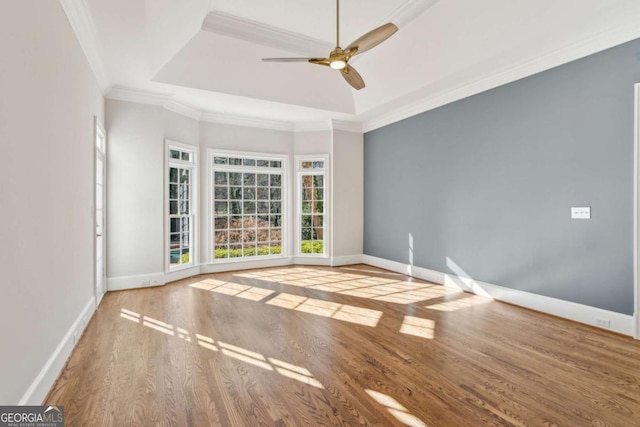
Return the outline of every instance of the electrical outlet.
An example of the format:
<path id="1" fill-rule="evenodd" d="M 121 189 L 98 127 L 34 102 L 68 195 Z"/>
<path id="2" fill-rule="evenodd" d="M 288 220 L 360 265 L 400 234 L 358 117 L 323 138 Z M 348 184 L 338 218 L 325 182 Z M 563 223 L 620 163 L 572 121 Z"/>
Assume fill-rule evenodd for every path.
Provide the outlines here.
<path id="1" fill-rule="evenodd" d="M 571 210 L 571 218 L 574 219 L 589 219 L 591 218 L 590 207 L 572 207 Z"/>
<path id="2" fill-rule="evenodd" d="M 606 319 L 596 318 L 595 324 L 598 326 L 603 327 L 610 328 L 611 324 L 610 320 L 608 319 Z"/>

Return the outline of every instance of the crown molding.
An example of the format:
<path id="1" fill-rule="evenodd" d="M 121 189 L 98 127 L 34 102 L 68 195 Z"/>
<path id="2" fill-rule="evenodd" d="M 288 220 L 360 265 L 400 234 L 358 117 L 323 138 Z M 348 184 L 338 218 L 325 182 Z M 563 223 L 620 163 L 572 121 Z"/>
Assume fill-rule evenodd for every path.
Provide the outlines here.
<path id="1" fill-rule="evenodd" d="M 86 0 L 58 0 L 62 7 L 81 47 L 103 95 L 109 91 L 110 83 L 101 57 L 98 39 L 91 13 L 88 7 Z"/>
<path id="2" fill-rule="evenodd" d="M 162 93 L 143 91 L 130 88 L 118 87 L 114 87 L 106 95 L 107 99 L 130 102 L 148 105 L 160 106 L 167 110 L 196 120 L 200 120 L 202 115 L 200 111 L 182 103 L 176 100 L 173 95 Z"/>
<path id="3" fill-rule="evenodd" d="M 328 131 L 332 130 L 332 124 L 330 120 L 317 122 L 295 123 L 294 126 L 294 132 L 309 132 Z"/>
<path id="4" fill-rule="evenodd" d="M 391 22 L 400 28 L 406 25 L 412 21 L 434 5 L 441 0 L 407 0 L 392 12 L 390 15 L 380 22 L 378 26 Z"/>
<path id="5" fill-rule="evenodd" d="M 201 117 L 201 121 L 205 122 L 237 126 L 258 128 L 270 130 L 285 131 L 294 132 L 294 124 L 290 122 L 279 121 L 243 116 L 214 112 L 204 112 Z"/>
<path id="6" fill-rule="evenodd" d="M 635 20 L 627 24 L 601 33 L 597 35 L 546 53 L 536 58 L 526 60 L 506 69 L 463 85 L 435 96 L 428 96 L 400 107 L 387 107 L 382 113 L 374 114 L 370 117 L 363 120 L 363 131 L 368 132 L 439 107 L 474 95 L 553 68 L 630 41 L 640 37 L 640 28 Z M 367 117 L 366 111 L 360 115 Z"/>
<path id="7" fill-rule="evenodd" d="M 333 129 L 336 130 L 359 133 L 363 133 L 363 124 L 360 122 L 355 122 L 336 120 L 332 120 L 331 123 Z"/>
<path id="8" fill-rule="evenodd" d="M 303 35 L 251 20 L 217 11 L 211 11 L 207 15 L 203 22 L 202 30 L 247 41 L 253 43 L 301 54 L 306 55 L 325 53 L 333 49 L 335 47 L 330 43 Z"/>

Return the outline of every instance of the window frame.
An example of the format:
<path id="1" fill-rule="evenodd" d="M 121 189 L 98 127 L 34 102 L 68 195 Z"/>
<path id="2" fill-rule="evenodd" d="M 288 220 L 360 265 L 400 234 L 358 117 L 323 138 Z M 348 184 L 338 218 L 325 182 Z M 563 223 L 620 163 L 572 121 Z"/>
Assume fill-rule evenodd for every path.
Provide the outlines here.
<path id="1" fill-rule="evenodd" d="M 331 245 L 331 196 L 330 191 L 331 187 L 330 176 L 330 156 L 327 154 L 318 154 L 314 155 L 299 155 L 295 156 L 296 178 L 295 189 L 296 193 L 295 200 L 295 235 L 294 239 L 295 253 L 295 257 L 310 258 L 329 258 Z M 323 253 L 302 253 L 301 247 L 302 241 L 302 180 L 302 175 L 323 175 L 323 189 L 324 193 L 323 198 L 324 209 L 323 240 Z M 304 169 L 300 166 L 302 162 L 312 162 L 315 161 L 320 161 L 324 162 L 324 167 L 316 169 Z"/>
<path id="2" fill-rule="evenodd" d="M 291 208 L 290 203 L 289 159 L 289 155 L 284 153 L 264 153 L 248 151 L 232 150 L 209 148 L 207 152 L 207 178 L 206 182 L 207 192 L 206 237 L 207 264 L 221 264 L 280 259 L 289 257 L 290 227 Z M 214 225 L 215 217 L 215 202 L 214 191 L 215 187 L 214 176 L 214 157 L 234 157 L 246 159 L 280 161 L 282 167 L 278 169 L 264 168 L 260 170 L 258 166 L 248 167 L 224 164 L 221 169 L 228 172 L 265 171 L 277 171 L 282 174 L 281 185 L 281 202 L 282 206 L 281 221 L 281 250 L 279 254 L 273 254 L 257 256 L 248 256 L 220 258 L 215 258 L 214 254 L 215 248 L 215 229 Z"/>
<path id="3" fill-rule="evenodd" d="M 164 256 L 165 268 L 166 273 L 174 272 L 194 267 L 198 265 L 199 255 L 198 251 L 199 241 L 199 183 L 200 179 L 199 172 L 199 147 L 183 143 L 168 139 L 165 139 L 165 162 L 164 185 L 164 210 L 165 214 L 164 235 L 164 248 L 165 252 Z M 189 214 L 190 218 L 189 243 L 190 262 L 172 266 L 170 257 L 171 249 L 171 235 L 170 192 L 170 168 L 176 167 L 190 170 L 190 178 L 191 192 L 189 201 L 190 205 Z M 187 161 L 180 159 L 172 159 L 169 152 L 173 149 L 191 153 L 192 161 Z"/>

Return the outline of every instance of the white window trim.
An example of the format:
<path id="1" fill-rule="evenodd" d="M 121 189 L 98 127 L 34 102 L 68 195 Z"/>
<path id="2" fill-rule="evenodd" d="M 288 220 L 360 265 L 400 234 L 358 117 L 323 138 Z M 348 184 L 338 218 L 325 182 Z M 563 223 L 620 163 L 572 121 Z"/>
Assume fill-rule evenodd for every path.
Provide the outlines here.
<path id="1" fill-rule="evenodd" d="M 164 183 L 164 210 L 165 214 L 164 235 L 164 251 L 165 273 L 178 271 L 190 268 L 199 265 L 199 188 L 200 175 L 199 174 L 199 147 L 174 141 L 169 139 L 165 139 Z M 190 262 L 186 264 L 182 264 L 175 266 L 171 266 L 170 259 L 170 237 L 169 190 L 169 169 L 172 164 L 184 167 L 188 167 L 192 169 L 191 178 L 191 211 L 193 214 L 193 224 L 191 224 L 191 232 L 190 241 L 191 245 L 190 254 Z M 180 150 L 187 150 L 193 152 L 193 161 L 191 162 L 170 158 L 169 152 L 171 148 L 176 148 Z"/>
<path id="2" fill-rule="evenodd" d="M 295 187 L 295 208 L 294 212 L 295 216 L 294 244 L 296 257 L 322 259 L 330 257 L 331 251 L 331 233 L 332 227 L 331 208 L 331 204 L 330 159 L 329 154 L 318 154 L 314 155 L 299 155 L 295 156 L 295 174 L 296 178 Z M 299 164 L 303 161 L 324 161 L 324 169 L 316 169 L 315 171 L 324 174 L 324 233 L 323 254 L 305 254 L 301 252 L 301 232 L 302 228 L 301 223 L 301 176 L 304 174 L 314 174 L 314 169 L 301 169 Z"/>
<path id="3" fill-rule="evenodd" d="M 206 220 L 206 248 L 207 254 L 206 259 L 208 264 L 220 265 L 221 264 L 244 263 L 266 260 L 282 259 L 290 257 L 290 244 L 292 231 L 290 221 L 292 209 L 291 202 L 291 186 L 289 168 L 289 155 L 285 153 L 266 153 L 209 148 L 207 151 L 207 163 L 206 198 L 207 212 L 205 216 Z M 213 179 L 214 159 L 215 156 L 227 157 L 256 158 L 281 161 L 283 178 L 282 199 L 283 212 L 282 217 L 282 246 L 281 253 L 272 255 L 264 256 L 231 258 L 219 259 L 214 259 L 214 230 L 213 226 L 214 216 L 214 199 L 213 195 L 214 187 Z M 231 170 L 234 168 L 230 167 L 225 170 Z M 239 171 L 244 170 L 239 167 Z"/>

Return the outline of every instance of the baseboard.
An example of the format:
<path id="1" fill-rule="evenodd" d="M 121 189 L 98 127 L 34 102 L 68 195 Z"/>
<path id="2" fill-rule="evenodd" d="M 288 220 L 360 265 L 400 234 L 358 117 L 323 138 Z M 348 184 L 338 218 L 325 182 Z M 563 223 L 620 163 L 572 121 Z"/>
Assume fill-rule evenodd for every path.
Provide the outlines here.
<path id="1" fill-rule="evenodd" d="M 342 266 L 349 265 L 358 264 L 362 263 L 363 255 L 361 254 L 351 254 L 353 255 L 339 256 L 334 256 L 331 260 L 331 266 Z"/>
<path id="2" fill-rule="evenodd" d="M 634 338 L 640 340 L 640 313 L 638 312 L 637 311 L 634 315 Z"/>
<path id="3" fill-rule="evenodd" d="M 18 403 L 18 405 L 40 405 L 43 401 L 51 389 L 75 346 L 74 339 L 74 334 L 78 331 L 78 340 L 95 309 L 95 297 L 92 297 L 88 302 L 83 309 L 46 362 L 45 364 Z"/>
<path id="4" fill-rule="evenodd" d="M 165 273 L 151 273 L 147 274 L 111 277 L 107 278 L 107 291 L 114 291 L 149 287 L 162 285 L 166 283 Z"/>
<path id="5" fill-rule="evenodd" d="M 368 255 L 363 255 L 363 263 L 411 276 L 446 286 L 489 297 L 494 299 L 560 317 L 630 336 L 634 336 L 634 316 L 614 312 L 598 308 L 535 294 L 478 281 L 468 278 L 393 261 Z M 596 319 L 610 320 L 610 327 L 606 327 L 596 324 Z M 638 326 L 637 319 L 635 319 L 636 329 Z"/>
<path id="6" fill-rule="evenodd" d="M 247 260 L 239 261 L 235 261 L 216 264 L 208 264 L 200 266 L 200 274 L 204 274 L 222 272 L 260 268 L 279 267 L 292 265 L 293 259 L 290 257 L 284 257 L 280 258 L 272 258 L 268 259 L 245 261 Z"/>

